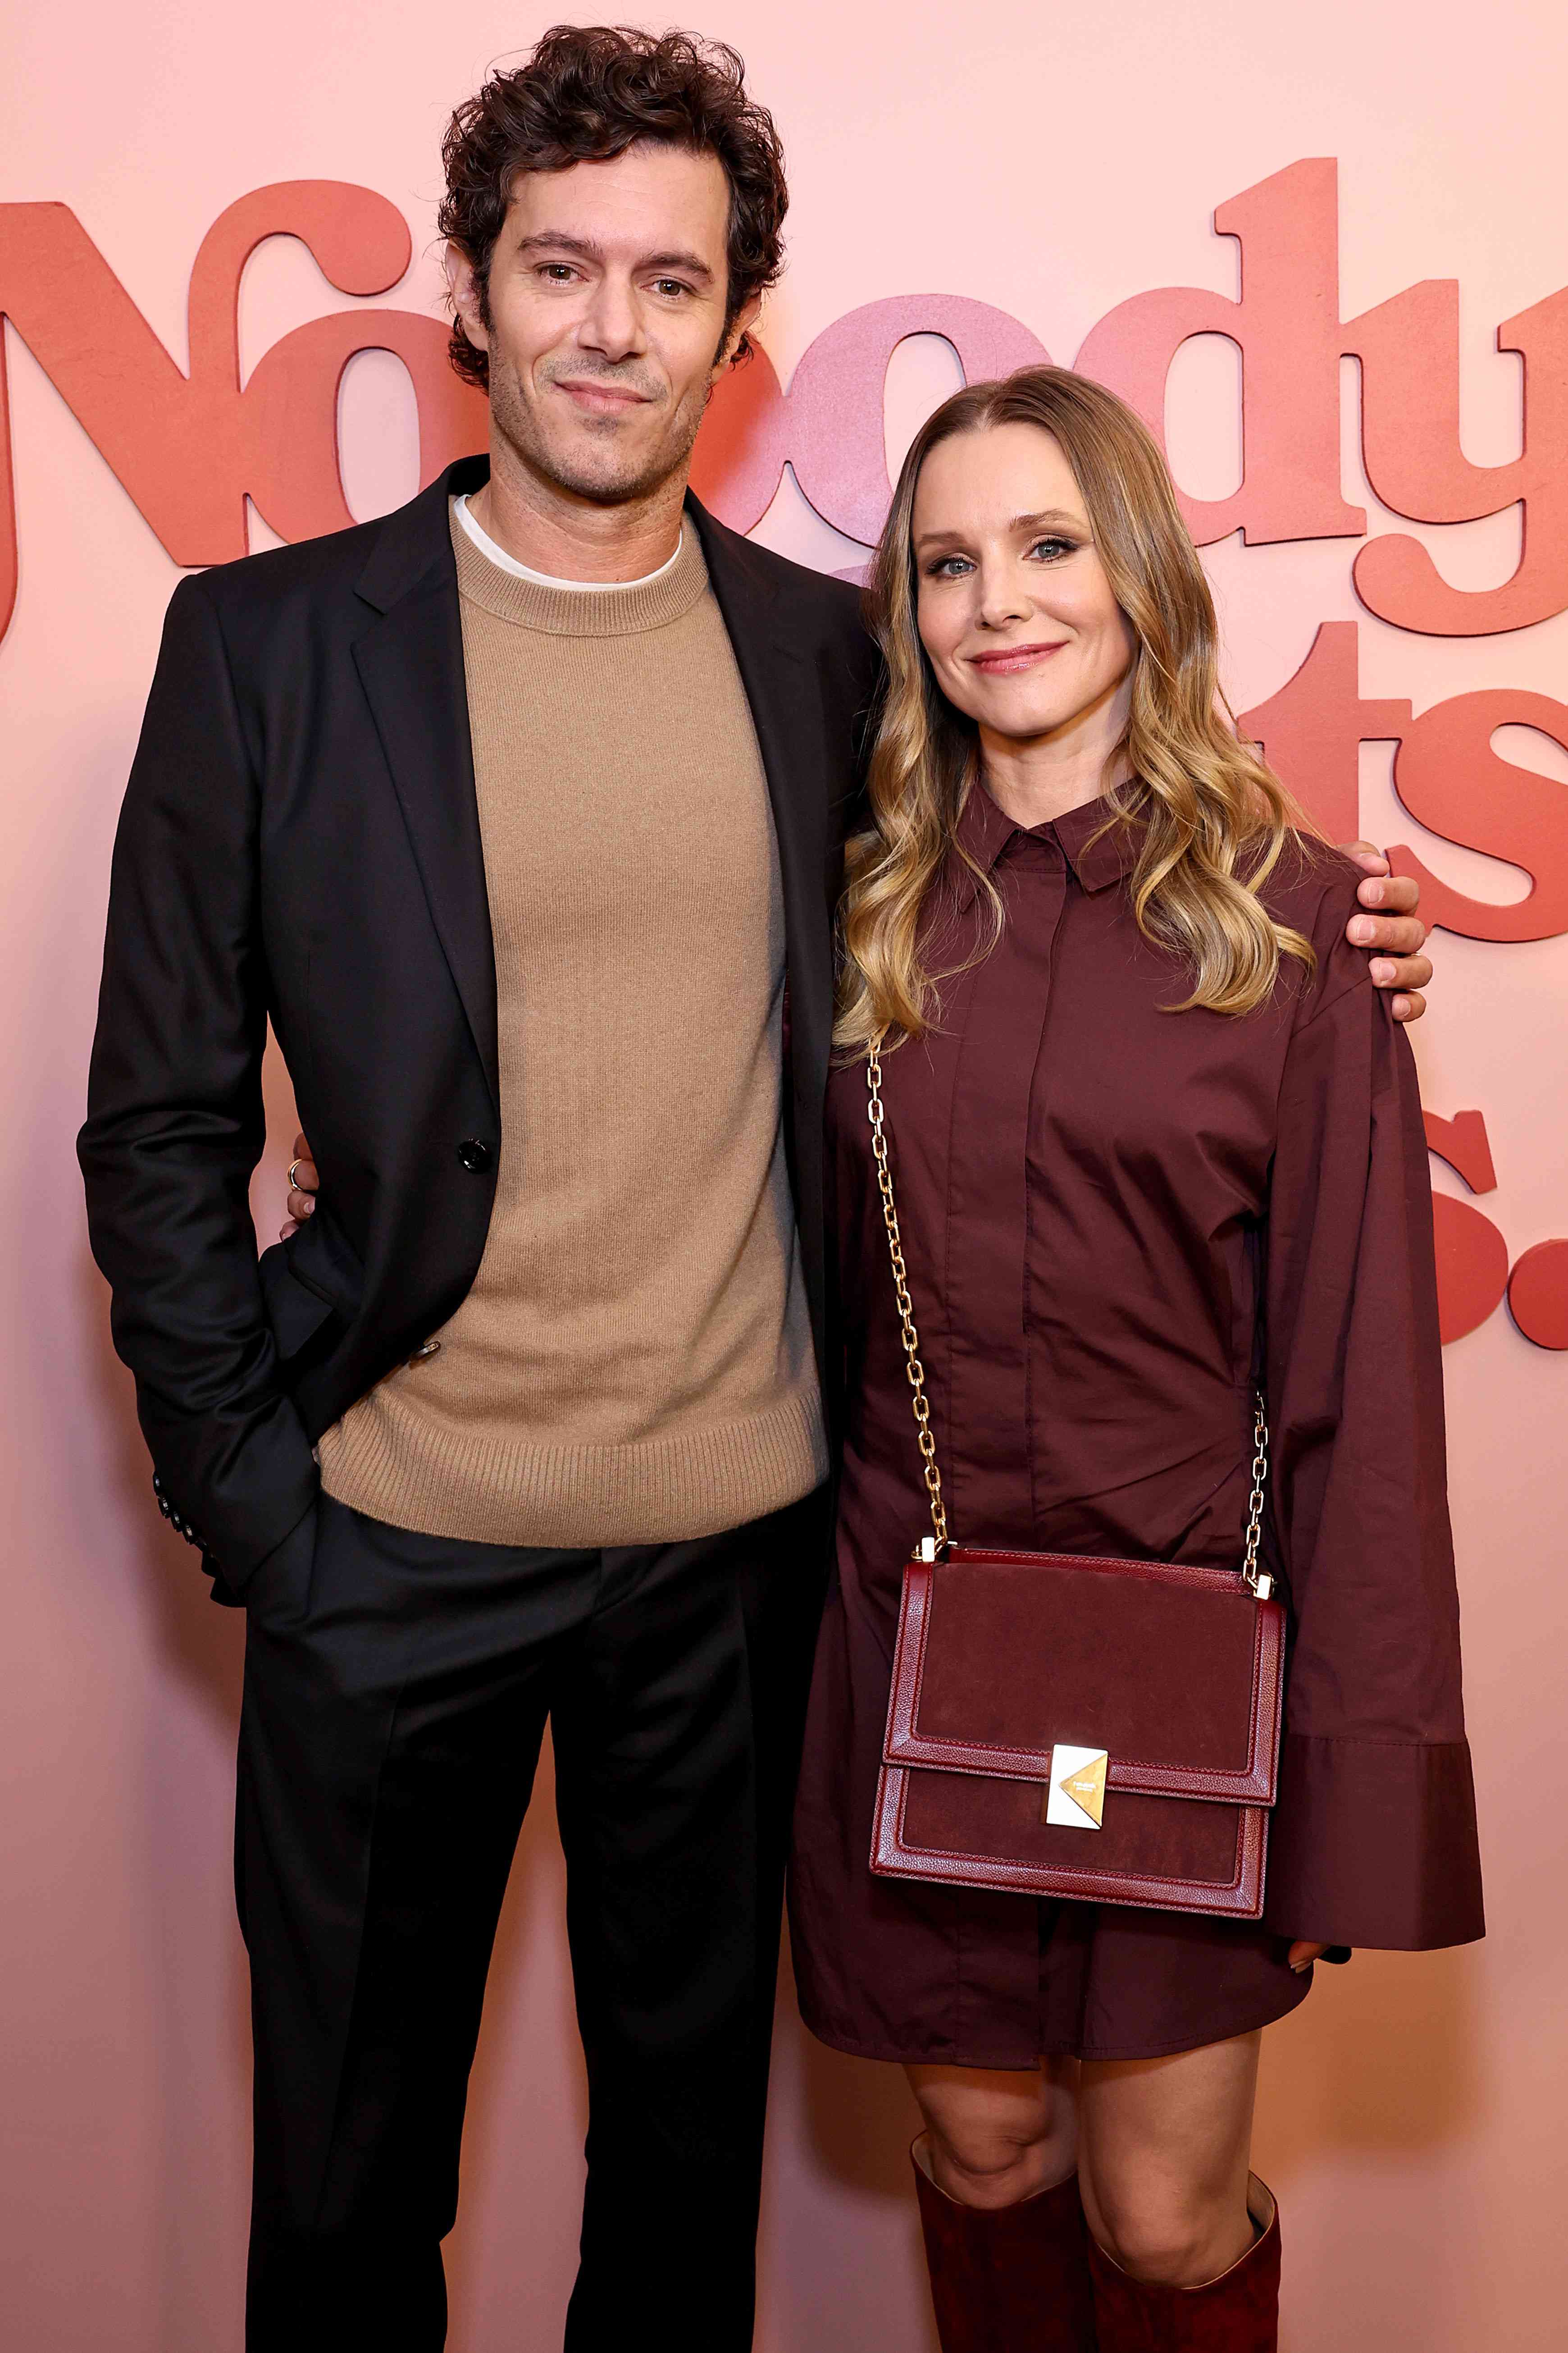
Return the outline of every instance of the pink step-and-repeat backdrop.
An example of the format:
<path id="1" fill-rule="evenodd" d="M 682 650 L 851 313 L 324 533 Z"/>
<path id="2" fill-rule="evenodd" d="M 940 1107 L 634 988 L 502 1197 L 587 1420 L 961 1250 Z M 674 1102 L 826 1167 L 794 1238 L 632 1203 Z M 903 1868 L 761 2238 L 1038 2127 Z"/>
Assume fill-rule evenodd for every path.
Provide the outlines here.
<path id="1" fill-rule="evenodd" d="M 763 322 L 763 355 L 716 403 L 700 443 L 699 489 L 737 527 L 826 570 L 861 565 L 910 434 L 948 388 L 1047 353 L 1110 382 L 1163 430 L 1221 603 L 1232 701 L 1327 828 L 1383 841 L 1437 921 L 1433 1013 L 1416 1034 L 1438 1208 L 1456 1523 L 1492 1934 L 1454 1955 L 1361 1956 L 1268 2039 L 1257 2158 L 1285 2208 L 1289 2353 L 1543 2353 L 1563 2342 L 1565 1764 L 1561 1504 L 1568 1356 L 1568 176 L 1562 16 L 1547 0 L 1323 0 L 1312 9 L 1159 0 L 1066 14 L 1011 0 L 960 15 L 925 0 L 717 0 L 700 26 L 739 45 L 784 132 L 795 189 L 789 273 Z M 0 825 L 5 1498 L 0 1867 L 0 2327 L 25 2353 L 232 2353 L 238 2344 L 247 2162 L 245 1978 L 227 1865 L 241 1633 L 153 1514 L 128 1380 L 112 1357 L 74 1173 L 112 829 L 167 597 L 181 571 L 377 515 L 482 435 L 482 410 L 445 370 L 433 220 L 446 111 L 554 13 L 481 0 L 282 0 L 245 14 L 184 0 L 10 9 L 0 146 Z M 547 2353 L 572 2275 L 583 2115 L 547 1776 L 521 1846 L 486 2013 L 449 2271 L 461 2353 Z M 932 2346 L 903 2154 L 911 2114 L 899 2078 L 809 2043 L 785 1979 L 780 2006 L 759 2344 L 768 2353 Z M 264 1237 L 277 1226 L 293 1107 L 274 1056 L 271 1143 L 255 1193 Z"/>

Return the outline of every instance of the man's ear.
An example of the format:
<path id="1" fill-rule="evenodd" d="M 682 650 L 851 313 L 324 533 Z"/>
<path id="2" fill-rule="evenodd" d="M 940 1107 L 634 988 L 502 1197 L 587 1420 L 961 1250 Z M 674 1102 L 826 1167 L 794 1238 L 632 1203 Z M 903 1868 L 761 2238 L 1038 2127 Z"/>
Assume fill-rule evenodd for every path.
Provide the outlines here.
<path id="1" fill-rule="evenodd" d="M 457 243 L 448 240 L 442 259 L 452 305 L 470 343 L 482 351 L 489 351 L 489 336 L 483 319 L 479 279 L 469 258 Z"/>
<path id="2" fill-rule="evenodd" d="M 763 307 L 763 297 L 757 293 L 747 302 L 731 323 L 714 364 L 711 376 L 715 385 L 732 364 L 742 339 L 757 322 Z"/>

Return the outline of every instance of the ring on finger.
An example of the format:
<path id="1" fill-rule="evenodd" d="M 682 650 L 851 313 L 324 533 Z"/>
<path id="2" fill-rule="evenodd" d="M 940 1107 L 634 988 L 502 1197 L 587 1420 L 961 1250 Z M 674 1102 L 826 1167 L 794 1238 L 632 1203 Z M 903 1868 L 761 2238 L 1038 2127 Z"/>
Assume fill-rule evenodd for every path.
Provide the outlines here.
<path id="1" fill-rule="evenodd" d="M 290 1191 L 301 1191 L 299 1182 L 298 1174 L 301 1163 L 298 1157 L 290 1162 L 288 1171 L 288 1185 Z"/>

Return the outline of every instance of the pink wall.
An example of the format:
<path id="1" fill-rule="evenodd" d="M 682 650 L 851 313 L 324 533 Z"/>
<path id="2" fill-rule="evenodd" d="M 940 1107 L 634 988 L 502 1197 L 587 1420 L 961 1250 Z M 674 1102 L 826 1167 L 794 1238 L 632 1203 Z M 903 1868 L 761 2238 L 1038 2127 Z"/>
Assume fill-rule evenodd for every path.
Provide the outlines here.
<path id="1" fill-rule="evenodd" d="M 34 2353 L 220 2353 L 237 2346 L 247 2168 L 244 1963 L 232 1917 L 227 1854 L 240 1636 L 149 1509 L 145 1462 L 85 1241 L 74 1162 L 114 817 L 175 565 L 16 332 L 6 335 L 21 571 L 14 621 L 1 643 L 5 1151 L 0 1161 L 9 1402 L 0 1939 L 0 2246 L 8 2340 Z M 1063 359 L 1124 299 L 1159 286 L 1236 290 L 1236 248 L 1212 234 L 1214 209 L 1304 157 L 1339 159 L 1340 317 L 1352 320 L 1423 280 L 1458 280 L 1464 452 L 1479 467 L 1519 455 L 1520 362 L 1493 352 L 1492 332 L 1568 281 L 1560 12 L 1543 0 L 1499 0 L 1483 15 L 1405 0 L 1324 0 L 1309 11 L 1142 0 L 1075 15 L 999 0 L 984 10 L 718 0 L 704 23 L 740 45 L 786 134 L 795 190 L 791 269 L 763 331 L 783 384 L 822 331 L 859 305 L 933 288 L 995 305 Z M 1492 1936 L 1449 1957 L 1362 1956 L 1269 2039 L 1258 2154 L 1287 2211 L 1287 2347 L 1527 2353 L 1561 2343 L 1566 1770 L 1559 1727 L 1568 1606 L 1557 1563 L 1567 1354 L 1531 1344 L 1500 1306 L 1447 1351 L 1453 1482 Z M 555 10 L 278 0 L 249 20 L 187 0 L 12 11 L 0 155 L 0 203 L 68 205 L 154 332 L 183 366 L 191 259 L 224 207 L 268 183 L 330 177 L 380 192 L 407 217 L 416 259 L 395 290 L 359 301 L 332 292 L 299 243 L 268 243 L 247 269 L 239 318 L 243 371 L 304 322 L 372 304 L 429 314 L 437 142 L 447 107 Z M 456 2344 L 474 2353 L 556 2344 L 572 2264 L 583 2105 L 561 1945 L 561 1867 L 546 1808 L 535 1807 L 510 1895 L 471 2110 L 463 2218 L 452 2244 Z M 931 2344 L 905 2179 L 906 2096 L 887 2073 L 810 2045 L 785 1999 L 780 2012 L 760 2345 L 773 2353 Z M 1429 1109 L 1484 1113 L 1498 1183 L 1480 1204 L 1512 1259 L 1568 1229 L 1563 1036 L 1568 938 L 1509 943 L 1441 932 L 1436 1009 L 1416 1039 Z M 1371 616 L 1351 585 L 1355 536 L 1241 544 L 1211 546 L 1237 708 L 1264 702 L 1298 670 L 1323 621 L 1358 623 L 1361 695 L 1430 706 L 1493 687 L 1568 699 L 1568 620 L 1560 613 L 1499 635 L 1423 635 Z M 354 361 L 342 396 L 345 491 L 361 516 L 410 493 L 419 465 L 409 390 L 396 361 Z M 1400 521 L 1367 486 L 1358 441 L 1356 362 L 1344 360 L 1342 492 L 1374 537 L 1414 530 L 1453 586 L 1495 587 L 1519 563 L 1519 514 L 1427 527 Z M 1187 345 L 1171 375 L 1170 441 L 1187 490 L 1218 500 L 1238 474 L 1235 353 L 1214 339 Z M 1426 832 L 1394 798 L 1387 740 L 1360 752 L 1362 825 L 1472 899 L 1517 903 L 1526 877 Z M 889 372 L 886 428 L 893 457 L 956 366 L 945 344 L 913 340 Z M 832 569 L 858 560 L 785 478 L 758 535 Z M 1469 840 L 1492 840 L 1528 789 L 1477 769 Z M 1495 749 L 1562 785 L 1568 751 L 1510 728 Z M 274 1224 L 291 1113 L 277 1071 L 275 1140 L 258 1195 Z M 1532 824 L 1538 893 L 1564 864 L 1558 798 Z M 1568 535 L 1542 498 L 1531 546 L 1568 564 Z M 1546 378 L 1531 396 L 1531 455 L 1553 424 Z M 74 301 L 59 283 L 54 373 Z"/>

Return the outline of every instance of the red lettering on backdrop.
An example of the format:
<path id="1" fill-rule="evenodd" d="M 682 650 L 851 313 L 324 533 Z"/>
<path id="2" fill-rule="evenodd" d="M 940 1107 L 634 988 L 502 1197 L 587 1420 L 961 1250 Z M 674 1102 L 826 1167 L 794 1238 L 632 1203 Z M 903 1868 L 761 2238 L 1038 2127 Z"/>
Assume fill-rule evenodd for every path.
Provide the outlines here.
<path id="1" fill-rule="evenodd" d="M 1406 699 L 1363 699 L 1359 691 L 1359 633 L 1353 620 L 1322 623 L 1300 668 L 1272 698 L 1239 716 L 1238 725 L 1265 748 L 1269 761 L 1331 840 L 1346 841 L 1359 835 L 1359 751 L 1362 741 L 1401 737 L 1410 723 L 1412 705 Z"/>
<path id="2" fill-rule="evenodd" d="M 1482 593 L 1448 589 L 1417 542 L 1390 533 L 1362 550 L 1354 577 L 1368 607 L 1397 625 L 1440 634 L 1479 634 L 1521 627 L 1568 607 L 1568 289 L 1501 327 L 1498 341 L 1525 357 L 1528 440 L 1523 457 L 1503 468 L 1473 468 L 1458 449 L 1457 291 L 1449 280 L 1415 286 L 1343 327 L 1338 322 L 1337 174 L 1332 161 L 1309 158 L 1270 176 L 1217 208 L 1215 227 L 1241 246 L 1240 298 L 1198 289 L 1156 290 L 1116 307 L 1085 341 L 1077 364 L 1121 389 L 1163 434 L 1165 384 L 1173 354 L 1191 334 L 1224 333 L 1242 349 L 1244 481 L 1228 500 L 1183 501 L 1201 543 L 1239 529 L 1250 543 L 1361 533 L 1365 519 L 1339 492 L 1339 357 L 1357 353 L 1363 366 L 1363 440 L 1369 474 L 1384 503 L 1415 520 L 1455 522 L 1524 502 L 1526 551 L 1511 582 Z M 346 523 L 335 446 L 336 382 L 357 349 L 390 348 L 410 367 L 419 405 L 422 479 L 484 438 L 483 402 L 445 370 L 443 328 L 414 311 L 359 311 L 310 322 L 268 351 L 242 393 L 236 358 L 236 304 L 245 258 L 267 235 L 299 235 L 341 291 L 384 292 L 407 267 L 409 236 L 398 213 L 372 190 L 307 181 L 256 191 L 221 216 L 199 254 L 191 290 L 191 375 L 182 375 L 68 210 L 54 204 L 0 206 L 0 303 L 177 562 L 199 565 L 241 553 L 246 491 L 281 536 L 297 537 Z M 953 343 L 971 379 L 1046 356 L 1035 334 L 1004 311 L 965 298 L 931 294 L 869 304 L 824 331 L 802 359 L 786 399 L 764 354 L 725 382 L 703 428 L 696 480 L 727 521 L 749 530 L 769 504 L 787 459 L 810 501 L 837 529 L 868 545 L 888 500 L 879 392 L 892 351 L 906 335 L 934 331 Z M 15 589 L 14 509 L 0 355 L 0 628 Z"/>
<path id="3" fill-rule="evenodd" d="M 1447 1346 L 1489 1320 L 1503 1296 L 1509 1277 L 1508 1247 L 1498 1229 L 1474 1207 L 1449 1195 L 1434 1193 L 1432 1201 L 1441 1344 Z"/>
<path id="4" fill-rule="evenodd" d="M 1521 458 L 1500 467 L 1477 468 L 1463 457 L 1458 434 L 1458 288 L 1455 280 L 1426 280 L 1342 326 L 1338 315 L 1337 167 L 1331 160 L 1301 161 L 1216 209 L 1215 227 L 1241 243 L 1241 299 L 1196 289 L 1152 290 L 1118 306 L 1088 336 L 1074 364 L 1127 397 L 1163 443 L 1165 389 L 1170 364 L 1181 344 L 1196 333 L 1224 334 L 1243 351 L 1243 483 L 1228 499 L 1208 502 L 1182 495 L 1183 510 L 1200 546 L 1240 529 L 1247 543 L 1363 533 L 1366 516 L 1339 498 L 1340 356 L 1362 361 L 1363 449 L 1368 478 L 1384 505 L 1410 520 L 1456 524 L 1524 505 L 1524 548 L 1512 579 L 1493 590 L 1462 591 L 1447 585 L 1421 543 L 1398 533 L 1374 538 L 1357 554 L 1353 582 L 1367 608 L 1400 628 L 1441 636 L 1490 635 L 1527 626 L 1568 607 L 1568 289 L 1555 294 L 1498 328 L 1498 350 L 1518 352 L 1525 363 L 1525 441 Z"/>
<path id="5" fill-rule="evenodd" d="M 1510 1273 L 1505 1240 L 1491 1221 L 1464 1201 L 1435 1192 L 1433 1201 L 1440 1335 L 1445 1345 L 1475 1329 L 1490 1316 L 1506 1292 L 1513 1321 L 1523 1336 L 1546 1350 L 1568 1350 L 1568 1240 L 1552 1239 L 1524 1251 Z M 1447 1121 L 1428 1111 L 1423 1114 L 1428 1149 L 1455 1170 L 1473 1192 L 1490 1192 L 1497 1181 L 1483 1114 L 1465 1110 Z"/>
<path id="6" fill-rule="evenodd" d="M 891 356 L 901 341 L 924 332 L 942 336 L 957 353 L 967 382 L 980 381 L 1049 359 L 1037 337 L 1010 315 L 981 301 L 951 295 L 930 294 L 892 298 L 864 306 L 841 318 L 816 339 L 796 367 L 790 387 L 788 450 L 797 483 L 813 508 L 836 530 L 868 546 L 879 537 L 891 493 L 886 464 L 884 386 Z"/>
<path id="7" fill-rule="evenodd" d="M 1484 1118 L 1479 1111 L 1458 1112 L 1452 1120 L 1444 1120 L 1433 1112 L 1424 1111 L 1424 1126 L 1428 1149 L 1447 1163 L 1461 1177 L 1471 1192 L 1481 1193 L 1496 1189 L 1497 1178 Z"/>
<path id="8" fill-rule="evenodd" d="M 1484 1323 L 1497 1308 L 1509 1281 L 1508 1248 L 1502 1234 L 1481 1212 L 1452 1196 L 1435 1193 L 1432 1201 L 1441 1342 L 1445 1346 Z M 1485 1192 L 1495 1188 L 1496 1178 L 1482 1115 L 1475 1112 L 1462 1112 L 1450 1123 L 1426 1112 L 1425 1123 L 1428 1148 L 1454 1167 L 1472 1191 Z"/>
<path id="9" fill-rule="evenodd" d="M 1462 456 L 1458 427 L 1458 286 L 1453 280 L 1416 285 L 1364 315 L 1348 332 L 1363 357 L 1363 448 L 1368 477 L 1384 503 L 1407 518 L 1448 524 L 1494 514 L 1519 501 L 1524 506 L 1521 562 L 1510 581 L 1494 589 L 1465 592 L 1445 583 L 1422 543 L 1404 533 L 1375 537 L 1358 554 L 1352 573 L 1357 591 L 1370 610 L 1404 629 L 1441 636 L 1472 636 L 1509 631 L 1543 619 L 1568 607 L 1568 289 L 1500 326 L 1498 350 L 1519 352 L 1524 360 L 1524 447 L 1520 459 L 1498 467 L 1477 468 Z"/>
<path id="10" fill-rule="evenodd" d="M 1551 1239 L 1524 1252 L 1510 1276 L 1508 1294 L 1513 1320 L 1526 1337 L 1541 1347 L 1557 1351 L 1568 1349 L 1568 1240 Z"/>
<path id="11" fill-rule="evenodd" d="M 1215 502 L 1180 495 L 1184 512 L 1198 545 L 1206 545 L 1240 529 L 1247 543 L 1363 534 L 1365 511 L 1346 504 L 1340 494 L 1340 431 L 1337 166 L 1332 161 L 1310 159 L 1276 174 L 1216 209 L 1215 229 L 1242 243 L 1240 300 L 1204 289 L 1168 289 L 1140 294 L 1114 308 L 1088 336 L 1073 364 L 1109 386 L 1136 408 L 1163 447 L 1166 379 L 1177 349 L 1194 334 L 1219 333 L 1238 345 L 1243 354 L 1243 480 L 1235 494 Z"/>
<path id="12" fill-rule="evenodd" d="M 1493 731 L 1508 723 L 1534 728 L 1568 750 L 1568 706 L 1523 690 L 1500 689 L 1458 696 L 1435 706 L 1408 726 L 1394 759 L 1394 786 L 1408 811 L 1432 831 L 1521 868 L 1531 877 L 1531 892 L 1521 902 L 1500 905 L 1471 899 L 1431 874 L 1407 847 L 1394 846 L 1388 852 L 1394 871 L 1419 877 L 1426 920 L 1474 938 L 1519 943 L 1568 932 L 1568 795 L 1559 782 L 1501 759 L 1489 748 Z"/>
<path id="13" fill-rule="evenodd" d="M 1415 719 L 1408 699 L 1363 699 L 1359 688 L 1358 632 L 1353 621 L 1321 624 L 1303 663 L 1274 697 L 1240 715 L 1239 725 L 1255 739 L 1330 839 L 1350 839 L 1359 831 L 1359 746 L 1363 740 L 1395 739 L 1394 785 L 1408 812 L 1438 835 L 1522 869 L 1533 882 L 1525 900 L 1503 905 L 1474 899 L 1432 875 L 1406 846 L 1389 850 L 1394 870 L 1419 877 L 1426 921 L 1467 936 L 1501 942 L 1552 937 L 1568 930 L 1568 796 L 1553 780 L 1500 758 L 1490 748 L 1491 733 L 1507 723 L 1533 727 L 1568 747 L 1568 707 L 1523 691 L 1500 690 L 1452 698 Z"/>
<path id="14" fill-rule="evenodd" d="M 69 209 L 55 203 L 0 206 L 0 305 L 173 558 L 185 566 L 218 563 L 246 553 L 245 495 L 283 538 L 300 538 L 350 524 L 337 463 L 337 385 L 347 362 L 359 349 L 389 348 L 408 365 L 419 407 L 422 480 L 429 480 L 457 448 L 483 445 L 483 400 L 462 386 L 445 364 L 446 331 L 436 320 L 396 311 L 355 311 L 314 321 L 280 339 L 240 389 L 237 311 L 241 273 L 255 247 L 274 234 L 299 237 L 332 286 L 356 296 L 384 292 L 405 273 L 411 253 L 408 227 L 395 206 L 369 189 L 334 182 L 300 181 L 258 189 L 226 209 L 204 239 L 193 268 L 189 299 L 190 375 L 181 373 Z M 0 425 L 7 457 L 0 480 L 0 630 L 9 618 L 16 584 L 16 544 L 3 344 L 0 348 Z"/>

